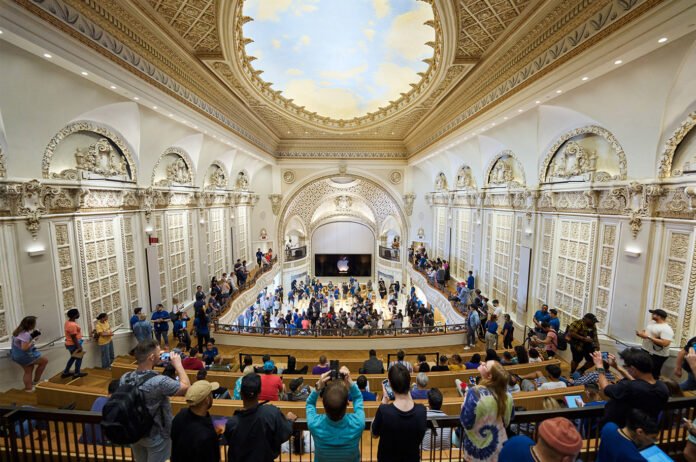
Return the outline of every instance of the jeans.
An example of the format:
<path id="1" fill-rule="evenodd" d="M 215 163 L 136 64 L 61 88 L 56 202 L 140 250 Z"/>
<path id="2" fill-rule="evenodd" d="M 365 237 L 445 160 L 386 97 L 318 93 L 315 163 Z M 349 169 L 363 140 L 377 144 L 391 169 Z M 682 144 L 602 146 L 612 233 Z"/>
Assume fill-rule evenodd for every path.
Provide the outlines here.
<path id="1" fill-rule="evenodd" d="M 155 330 L 155 337 L 159 344 L 161 344 L 163 338 L 166 346 L 169 346 L 168 337 L 168 330 L 162 331 Z"/>
<path id="2" fill-rule="evenodd" d="M 101 367 L 104 369 L 109 368 L 114 360 L 114 352 L 113 343 L 111 340 L 109 343 L 104 345 L 100 345 L 101 359 Z"/>
<path id="3" fill-rule="evenodd" d="M 687 378 L 685 381 L 680 384 L 680 386 L 681 390 L 685 391 L 692 390 L 696 390 L 696 378 L 693 373 L 688 373 Z"/>
<path id="4" fill-rule="evenodd" d="M 80 372 L 82 362 L 82 358 L 76 358 L 72 357 L 72 355 L 78 348 L 77 346 L 71 345 L 70 346 L 66 345 L 66 349 L 68 350 L 71 355 L 69 359 L 64 370 L 64 374 L 69 374 L 71 366 L 75 363 L 75 374 L 79 374 Z"/>
<path id="5" fill-rule="evenodd" d="M 152 438 L 146 437 L 131 445 L 134 462 L 165 462 L 171 458 L 171 447 L 172 443 L 170 438 L 165 438 L 159 435 Z"/>
<path id="6" fill-rule="evenodd" d="M 467 342 L 468 346 L 472 346 L 472 347 L 476 345 L 476 328 L 469 327 L 467 330 Z"/>

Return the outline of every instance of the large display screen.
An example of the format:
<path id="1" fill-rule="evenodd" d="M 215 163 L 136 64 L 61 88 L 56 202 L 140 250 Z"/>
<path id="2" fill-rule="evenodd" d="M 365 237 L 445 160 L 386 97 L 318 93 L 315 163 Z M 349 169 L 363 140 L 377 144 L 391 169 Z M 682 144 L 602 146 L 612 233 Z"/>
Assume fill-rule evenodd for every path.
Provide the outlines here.
<path id="1" fill-rule="evenodd" d="M 315 254 L 315 273 L 318 277 L 341 276 L 371 276 L 372 264 L 372 254 Z"/>

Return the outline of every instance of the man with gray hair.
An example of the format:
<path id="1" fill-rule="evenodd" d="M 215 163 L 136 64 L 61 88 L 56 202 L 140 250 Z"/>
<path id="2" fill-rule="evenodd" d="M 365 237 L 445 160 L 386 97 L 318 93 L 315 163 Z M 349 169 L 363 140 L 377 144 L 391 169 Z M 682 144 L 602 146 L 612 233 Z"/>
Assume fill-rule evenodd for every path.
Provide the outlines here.
<path id="1" fill-rule="evenodd" d="M 429 380 L 428 376 L 423 372 L 419 372 L 416 377 L 416 382 L 411 390 L 411 397 L 414 399 L 428 399 L 428 391 L 429 391 L 427 387 Z"/>

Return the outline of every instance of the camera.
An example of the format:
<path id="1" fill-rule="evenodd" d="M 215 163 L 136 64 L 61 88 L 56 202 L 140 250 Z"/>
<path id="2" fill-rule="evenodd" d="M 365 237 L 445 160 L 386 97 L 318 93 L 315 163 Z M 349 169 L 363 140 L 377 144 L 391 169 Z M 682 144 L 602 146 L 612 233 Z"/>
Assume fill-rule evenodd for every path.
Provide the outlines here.
<path id="1" fill-rule="evenodd" d="M 30 335 L 32 339 L 34 339 L 42 334 L 41 333 L 39 330 L 34 330 Z"/>
<path id="2" fill-rule="evenodd" d="M 345 378 L 345 374 L 339 372 L 339 361 L 337 360 L 331 360 L 330 363 L 330 380 L 344 380 Z"/>

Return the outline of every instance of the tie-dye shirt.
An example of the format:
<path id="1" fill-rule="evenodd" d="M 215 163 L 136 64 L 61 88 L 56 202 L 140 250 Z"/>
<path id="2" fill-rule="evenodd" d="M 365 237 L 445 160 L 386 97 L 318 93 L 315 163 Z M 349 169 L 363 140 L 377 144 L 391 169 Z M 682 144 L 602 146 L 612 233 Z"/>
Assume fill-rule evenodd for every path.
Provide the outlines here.
<path id="1" fill-rule="evenodd" d="M 502 420 L 497 416 L 497 401 L 495 397 L 485 386 L 472 387 L 467 391 L 465 400 L 461 410 L 460 419 L 464 429 L 464 436 L 462 446 L 467 461 L 497 461 L 500 450 L 507 439 L 505 427 L 509 425 L 513 411 L 513 399 L 511 394 L 507 392 L 506 406 Z"/>

